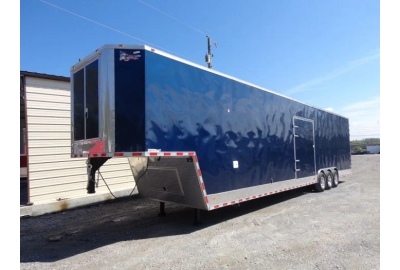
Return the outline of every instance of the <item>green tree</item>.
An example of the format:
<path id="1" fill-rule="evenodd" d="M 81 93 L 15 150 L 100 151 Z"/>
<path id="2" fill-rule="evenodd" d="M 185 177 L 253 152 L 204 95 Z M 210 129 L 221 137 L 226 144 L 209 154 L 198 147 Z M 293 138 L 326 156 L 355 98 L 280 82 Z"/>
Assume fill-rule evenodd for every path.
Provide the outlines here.
<path id="1" fill-rule="evenodd" d="M 359 146 L 358 146 L 354 148 L 354 151 L 361 152 L 359 151 L 363 151 L 363 148 Z"/>

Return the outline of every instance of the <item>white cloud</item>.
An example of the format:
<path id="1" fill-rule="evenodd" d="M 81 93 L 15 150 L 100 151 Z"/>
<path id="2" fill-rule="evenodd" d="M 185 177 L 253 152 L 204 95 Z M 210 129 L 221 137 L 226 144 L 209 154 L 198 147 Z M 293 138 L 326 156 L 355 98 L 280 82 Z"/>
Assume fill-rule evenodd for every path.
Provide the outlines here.
<path id="1" fill-rule="evenodd" d="M 350 126 L 350 135 L 351 139 L 360 139 L 367 138 L 376 137 L 380 138 L 380 97 L 375 97 L 368 100 L 360 101 L 346 106 L 337 112 L 349 118 Z"/>
<path id="2" fill-rule="evenodd" d="M 356 68 L 380 57 L 380 51 L 374 51 L 373 53 L 367 56 L 348 62 L 347 64 L 335 69 L 323 76 L 312 79 L 306 82 L 296 86 L 286 91 L 287 96 L 288 95 L 303 92 L 321 90 L 328 87 L 314 87 L 317 85 L 327 81 L 331 80 Z"/>
<path id="3" fill-rule="evenodd" d="M 331 107 L 323 109 L 327 111 L 333 112 L 335 110 Z"/>

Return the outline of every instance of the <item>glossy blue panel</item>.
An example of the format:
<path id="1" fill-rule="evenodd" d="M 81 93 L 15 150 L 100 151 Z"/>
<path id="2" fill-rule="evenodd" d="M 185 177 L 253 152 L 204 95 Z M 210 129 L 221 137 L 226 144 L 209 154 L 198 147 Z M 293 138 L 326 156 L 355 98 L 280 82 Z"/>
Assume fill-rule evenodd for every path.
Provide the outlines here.
<path id="1" fill-rule="evenodd" d="M 114 53 L 115 85 L 115 152 L 125 152 L 144 151 L 145 145 L 145 96 L 145 91 L 144 87 L 145 83 L 144 65 L 145 61 L 144 59 L 145 55 L 143 50 L 115 49 Z"/>
<path id="2" fill-rule="evenodd" d="M 145 66 L 145 137 L 146 149 L 160 149 L 164 151 L 196 151 L 208 194 L 221 192 L 295 178 L 294 168 L 293 115 L 315 120 L 316 162 L 317 168 L 336 166 L 340 169 L 350 169 L 350 152 L 348 120 L 294 101 L 235 81 L 159 55 L 146 51 Z M 233 161 L 239 161 L 239 168 L 233 168 Z"/>

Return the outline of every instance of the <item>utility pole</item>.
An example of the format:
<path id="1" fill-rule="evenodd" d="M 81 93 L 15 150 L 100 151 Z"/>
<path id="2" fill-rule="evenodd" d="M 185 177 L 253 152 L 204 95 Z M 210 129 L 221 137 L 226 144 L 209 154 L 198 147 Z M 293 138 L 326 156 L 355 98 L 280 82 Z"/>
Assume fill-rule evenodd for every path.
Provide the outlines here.
<path id="1" fill-rule="evenodd" d="M 212 68 L 212 59 L 213 55 L 211 51 L 211 39 L 207 34 L 206 36 L 207 38 L 208 52 L 205 56 L 205 61 L 210 69 Z M 217 49 L 218 44 L 216 43 L 214 43 L 214 44 Z"/>

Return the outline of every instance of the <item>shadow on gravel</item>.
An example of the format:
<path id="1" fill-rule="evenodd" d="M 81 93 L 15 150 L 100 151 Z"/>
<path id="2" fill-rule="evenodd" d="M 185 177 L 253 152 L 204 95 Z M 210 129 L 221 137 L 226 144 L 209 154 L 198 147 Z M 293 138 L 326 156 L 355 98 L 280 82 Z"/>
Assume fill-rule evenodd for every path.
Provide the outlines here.
<path id="1" fill-rule="evenodd" d="M 231 206 L 208 212 L 202 210 L 201 215 L 202 224 L 198 226 L 192 225 L 194 220 L 194 209 L 166 203 L 166 217 L 157 217 L 159 203 L 145 199 L 135 198 L 129 201 L 117 201 L 105 204 L 101 207 L 97 205 L 80 209 L 69 210 L 63 213 L 57 213 L 36 217 L 32 217 L 20 220 L 20 262 L 53 262 L 77 255 L 95 249 L 123 241 L 130 241 L 133 246 L 136 240 L 188 234 L 223 222 L 303 195 L 312 192 L 310 186 L 261 198 L 243 203 L 239 206 Z M 103 218 L 96 214 L 100 208 L 103 212 Z"/>

